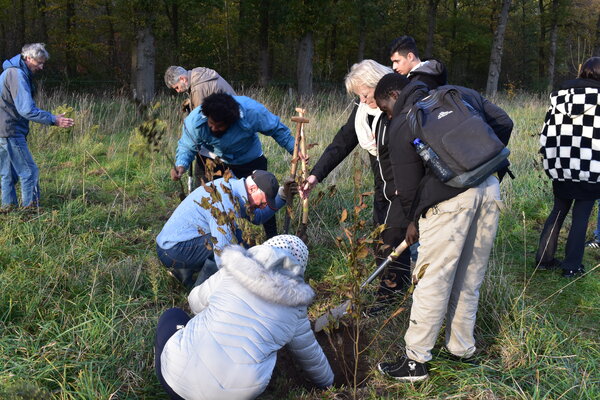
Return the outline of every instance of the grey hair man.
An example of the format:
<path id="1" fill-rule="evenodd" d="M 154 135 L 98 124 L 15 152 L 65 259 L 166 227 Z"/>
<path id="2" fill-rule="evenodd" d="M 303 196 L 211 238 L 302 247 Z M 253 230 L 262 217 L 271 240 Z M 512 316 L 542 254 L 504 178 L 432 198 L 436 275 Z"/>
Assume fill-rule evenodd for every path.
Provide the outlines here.
<path id="1" fill-rule="evenodd" d="M 204 98 L 214 93 L 223 92 L 232 95 L 236 95 L 235 91 L 228 82 L 215 71 L 209 68 L 202 67 L 198 67 L 191 70 L 187 70 L 180 66 L 169 66 L 166 71 L 164 78 L 166 86 L 180 93 L 189 93 L 189 112 L 203 103 Z"/>
<path id="2" fill-rule="evenodd" d="M 39 201 L 39 170 L 31 155 L 27 143 L 27 136 L 29 132 L 29 121 L 66 128 L 73 126 L 74 122 L 72 118 L 66 118 L 64 114 L 54 115 L 49 112 L 37 108 L 34 100 L 35 88 L 33 81 L 33 74 L 42 70 L 49 56 L 43 43 L 35 43 L 24 45 L 21 53 L 3 62 L 3 71 L 0 77 L 0 172 L 2 191 L 2 208 L 17 206 L 16 184 L 20 180 L 21 186 L 22 207 L 37 206 Z"/>
<path id="3" fill-rule="evenodd" d="M 183 102 L 181 108 L 184 114 L 188 114 L 203 103 L 205 98 L 215 93 L 225 93 L 233 96 L 237 95 L 230 84 L 215 71 L 209 68 L 202 67 L 198 67 L 191 70 L 187 70 L 180 66 L 169 66 L 165 72 L 164 78 L 166 86 L 180 93 L 187 93 L 189 97 Z M 203 146 L 200 146 L 195 158 L 197 167 L 195 173 L 197 181 L 207 181 L 211 179 L 207 174 L 205 167 L 207 159 L 216 159 L 216 155 Z M 190 192 L 193 183 L 190 179 Z"/>

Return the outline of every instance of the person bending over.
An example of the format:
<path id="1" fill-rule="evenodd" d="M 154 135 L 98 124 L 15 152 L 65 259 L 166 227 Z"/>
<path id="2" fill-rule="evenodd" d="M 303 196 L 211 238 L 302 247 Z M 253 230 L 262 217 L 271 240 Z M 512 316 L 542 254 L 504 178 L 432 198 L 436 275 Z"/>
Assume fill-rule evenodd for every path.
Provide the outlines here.
<path id="1" fill-rule="evenodd" d="M 194 274 L 202 272 L 197 281 L 202 282 L 222 264 L 219 255 L 224 246 L 233 243 L 242 243 L 241 233 L 232 216 L 245 218 L 256 224 L 260 224 L 272 217 L 285 203 L 285 187 L 280 188 L 275 176 L 267 171 L 258 170 L 246 178 L 220 178 L 196 189 L 180 203 L 166 223 L 156 239 L 158 256 L 163 265 L 180 281 L 189 289 L 194 285 Z M 297 192 L 296 182 L 289 181 L 283 186 L 289 186 L 287 194 Z M 215 260 L 215 266 L 206 260 Z"/>
<path id="2" fill-rule="evenodd" d="M 201 145 L 217 156 L 224 163 L 224 167 L 230 169 L 237 178 L 244 178 L 248 176 L 255 170 L 267 170 L 268 162 L 263 153 L 262 147 L 257 132 L 273 137 L 279 145 L 292 154 L 294 147 L 294 137 L 290 135 L 290 130 L 281 122 L 279 118 L 270 112 L 261 104 L 247 97 L 241 96 L 233 96 L 223 93 L 216 93 L 207 97 L 199 108 L 194 109 L 184 121 L 182 135 L 178 143 L 175 162 L 176 166 L 171 170 L 171 178 L 178 181 L 190 165 Z M 275 219 L 271 219 L 265 225 L 265 232 L 268 238 L 276 235 L 277 230 Z"/>
<path id="3" fill-rule="evenodd" d="M 390 150 L 394 180 L 409 222 L 406 239 L 409 245 L 419 240 L 420 246 L 413 277 L 416 282 L 410 314 L 409 326 L 404 336 L 407 351 L 395 361 L 378 363 L 378 369 L 384 374 L 401 381 L 420 381 L 428 378 L 427 362 L 433 357 L 431 353 L 445 319 L 446 347 L 454 356 L 469 358 L 476 352 L 474 330 L 480 290 L 497 229 L 501 203 L 498 177 L 492 175 L 474 188 L 456 188 L 445 185 L 430 170 L 426 170 L 413 146 L 406 116 L 413 105 L 428 95 L 427 87 L 421 82 L 409 80 L 401 74 L 388 74 L 381 79 L 375 91 L 375 98 L 380 108 L 392 118 L 390 126 Z M 492 128 L 500 140 L 507 145 L 513 126 L 512 120 L 503 110 L 485 99 L 474 90 L 453 86 Z M 416 281 L 423 268 L 425 273 Z"/>
<path id="4" fill-rule="evenodd" d="M 334 376 L 326 357 L 314 336 L 307 315 L 307 308 L 314 296 L 314 291 L 303 281 L 308 258 L 308 248 L 297 236 L 279 235 L 247 250 L 238 245 L 227 246 L 222 253 L 222 268 L 201 285 L 193 289 L 188 298 L 191 311 L 195 315 L 190 318 L 181 308 L 172 308 L 162 313 L 157 325 L 155 345 L 155 366 L 158 379 L 171 399 L 253 399 L 262 393 L 268 384 L 275 366 L 278 350 L 285 346 L 311 381 L 318 387 L 325 388 L 332 385 Z"/>

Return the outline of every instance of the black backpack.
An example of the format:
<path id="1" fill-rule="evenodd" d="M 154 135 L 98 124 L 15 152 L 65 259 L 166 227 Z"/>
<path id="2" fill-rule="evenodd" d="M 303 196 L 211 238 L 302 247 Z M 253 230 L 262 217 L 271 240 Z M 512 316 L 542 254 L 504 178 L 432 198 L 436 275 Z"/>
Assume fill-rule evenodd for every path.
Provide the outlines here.
<path id="1" fill-rule="evenodd" d="M 500 140 L 491 127 L 487 124 L 476 110 L 464 99 L 456 88 L 441 86 L 413 106 L 407 114 L 408 125 L 414 140 L 419 139 L 431 147 L 442 161 L 452 172 L 453 177 L 443 183 L 450 186 L 460 188 L 475 187 L 500 168 L 508 165 L 507 157 L 511 153 Z"/>

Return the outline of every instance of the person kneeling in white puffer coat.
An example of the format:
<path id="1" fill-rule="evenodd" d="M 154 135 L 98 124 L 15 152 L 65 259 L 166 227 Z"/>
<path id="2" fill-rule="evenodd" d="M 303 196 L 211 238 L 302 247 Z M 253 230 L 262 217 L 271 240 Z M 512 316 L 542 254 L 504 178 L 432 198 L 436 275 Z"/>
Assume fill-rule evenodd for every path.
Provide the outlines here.
<path id="1" fill-rule="evenodd" d="M 195 315 L 192 319 L 180 308 L 168 309 L 159 319 L 156 338 L 155 357 L 156 369 L 159 380 L 172 399 L 253 399 L 262 393 L 269 383 L 276 361 L 276 352 L 285 345 L 312 382 L 318 387 L 325 388 L 332 385 L 334 376 L 326 357 L 314 336 L 307 315 L 307 307 L 315 296 L 312 288 L 304 282 L 304 273 L 308 258 L 308 248 L 297 236 L 280 235 L 247 250 L 238 245 L 226 247 L 222 253 L 222 268 L 201 285 L 193 289 L 188 298 L 191 310 Z"/>

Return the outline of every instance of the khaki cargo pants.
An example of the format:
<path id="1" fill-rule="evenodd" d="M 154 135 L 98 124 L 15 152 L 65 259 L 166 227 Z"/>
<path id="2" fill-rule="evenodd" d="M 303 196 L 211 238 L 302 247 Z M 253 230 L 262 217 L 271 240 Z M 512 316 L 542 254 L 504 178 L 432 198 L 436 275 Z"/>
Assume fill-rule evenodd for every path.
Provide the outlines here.
<path id="1" fill-rule="evenodd" d="M 431 350 L 434 346 L 443 322 L 446 318 L 446 347 L 452 354 L 462 357 L 470 357 L 475 351 L 474 329 L 479 296 L 479 290 L 483 280 L 492 246 L 495 239 L 502 202 L 500 197 L 499 182 L 495 176 L 491 176 L 483 183 L 433 207 L 419 221 L 420 245 L 418 258 L 413 276 L 417 276 L 419 270 L 426 267 L 424 274 L 416 286 L 413 297 L 409 326 L 405 335 L 406 351 L 408 357 L 419 362 L 425 362 L 431 359 Z"/>

